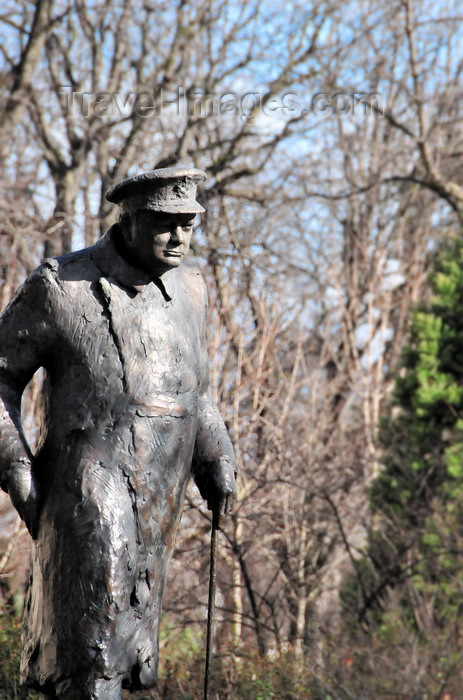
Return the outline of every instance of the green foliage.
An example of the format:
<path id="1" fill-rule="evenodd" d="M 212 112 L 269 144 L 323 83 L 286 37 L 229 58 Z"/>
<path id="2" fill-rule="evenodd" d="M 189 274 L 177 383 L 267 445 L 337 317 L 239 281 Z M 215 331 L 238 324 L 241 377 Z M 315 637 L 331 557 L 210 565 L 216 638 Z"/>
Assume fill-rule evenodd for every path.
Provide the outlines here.
<path id="1" fill-rule="evenodd" d="M 421 525 L 431 509 L 431 504 L 437 493 L 444 493 L 454 498 L 463 493 L 461 478 L 463 470 L 463 293 L 463 246 L 459 240 L 438 261 L 431 283 L 433 294 L 431 303 L 416 310 L 413 316 L 409 344 L 403 354 L 402 369 L 396 380 L 392 412 L 382 423 L 379 439 L 384 451 L 384 470 L 372 487 L 371 498 L 373 509 L 393 518 L 399 518 L 405 527 Z"/>
<path id="2" fill-rule="evenodd" d="M 346 581 L 341 594 L 350 633 L 355 634 L 359 619 L 370 646 L 398 648 L 409 637 L 421 655 L 430 659 L 428 664 L 435 678 L 452 678 L 452 668 L 460 668 L 463 660 L 460 637 L 463 612 L 461 593 L 461 563 L 463 555 L 463 346 L 463 243 L 458 241 L 438 259 L 431 281 L 432 297 L 430 303 L 414 310 L 408 345 L 404 351 L 389 413 L 380 426 L 379 442 L 382 448 L 383 470 L 372 485 L 370 494 L 374 520 L 364 556 L 357 562 L 356 574 Z M 441 654 L 433 654 L 440 644 Z"/>

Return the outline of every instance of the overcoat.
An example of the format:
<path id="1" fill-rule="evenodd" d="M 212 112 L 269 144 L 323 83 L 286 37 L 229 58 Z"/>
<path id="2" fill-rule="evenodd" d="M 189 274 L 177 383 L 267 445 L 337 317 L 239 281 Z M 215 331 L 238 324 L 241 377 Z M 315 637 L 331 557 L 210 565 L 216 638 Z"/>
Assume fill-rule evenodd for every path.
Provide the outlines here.
<path id="1" fill-rule="evenodd" d="M 193 463 L 200 469 L 213 465 L 223 456 L 233 461 L 233 451 L 227 432 L 209 391 L 205 339 L 206 289 L 198 269 L 187 262 L 152 281 L 118 254 L 116 224 L 92 247 L 44 263 L 28 278 L 0 319 L 0 391 L 4 404 L 0 467 L 30 454 L 20 427 L 20 399 L 25 386 L 39 366 L 46 369 L 46 406 L 40 445 L 32 461 L 40 499 L 40 515 L 32 555 L 31 582 L 27 598 L 23 629 L 22 678 L 35 688 L 46 689 L 69 678 L 87 678 L 89 673 L 101 678 L 122 677 L 126 688 L 150 687 L 156 682 L 159 620 L 166 572 Z"/>

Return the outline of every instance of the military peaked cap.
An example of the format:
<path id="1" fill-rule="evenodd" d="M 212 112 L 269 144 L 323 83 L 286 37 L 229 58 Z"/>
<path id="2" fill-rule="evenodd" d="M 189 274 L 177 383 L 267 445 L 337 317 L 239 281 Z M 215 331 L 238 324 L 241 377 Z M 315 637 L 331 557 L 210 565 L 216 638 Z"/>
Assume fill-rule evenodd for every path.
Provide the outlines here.
<path id="1" fill-rule="evenodd" d="M 124 212 L 131 213 L 140 209 L 148 209 L 154 211 L 166 213 L 189 213 L 193 214 L 206 211 L 196 200 L 197 185 L 206 180 L 206 175 L 203 171 L 193 168 L 180 168 L 176 167 L 153 170 L 124 180 L 110 189 L 106 195 L 106 199 L 121 206 Z"/>

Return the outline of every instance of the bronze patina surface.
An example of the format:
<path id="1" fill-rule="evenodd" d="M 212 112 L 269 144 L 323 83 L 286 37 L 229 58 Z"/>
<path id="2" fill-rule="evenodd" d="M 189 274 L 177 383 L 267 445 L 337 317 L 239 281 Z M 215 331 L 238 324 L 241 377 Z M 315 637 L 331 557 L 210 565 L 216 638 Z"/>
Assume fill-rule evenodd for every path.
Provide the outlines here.
<path id="1" fill-rule="evenodd" d="M 202 172 L 171 169 L 144 174 L 140 191 L 132 179 L 114 189 L 124 215 L 94 246 L 44 263 L 31 274 L 0 318 L 1 482 L 33 536 L 32 568 L 23 627 L 22 679 L 51 697 L 85 700 L 119 700 L 122 685 L 132 690 L 154 686 L 157 675 L 159 618 L 166 572 L 182 510 L 185 489 L 192 473 L 208 504 L 225 512 L 230 509 L 235 491 L 235 464 L 232 446 L 208 386 L 208 361 L 205 342 L 207 298 L 205 284 L 197 267 L 183 260 L 188 250 L 192 221 L 197 210 L 196 184 L 205 178 Z M 40 446 L 34 456 L 29 449 L 20 422 L 21 396 L 26 385 L 38 368 L 46 368 L 46 407 Z"/>

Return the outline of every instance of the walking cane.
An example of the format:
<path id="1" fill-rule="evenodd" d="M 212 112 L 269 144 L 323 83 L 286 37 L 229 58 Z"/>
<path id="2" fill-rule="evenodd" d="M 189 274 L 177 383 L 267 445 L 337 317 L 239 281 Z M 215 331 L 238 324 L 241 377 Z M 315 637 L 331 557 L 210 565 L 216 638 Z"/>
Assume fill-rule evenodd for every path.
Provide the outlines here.
<path id="1" fill-rule="evenodd" d="M 216 505 L 212 511 L 211 549 L 210 556 L 209 587 L 208 607 L 207 628 L 206 653 L 204 684 L 204 700 L 209 700 L 210 661 L 211 661 L 213 639 L 215 618 L 216 573 L 217 543 L 217 539 L 220 523 L 220 513 L 219 509 Z"/>

